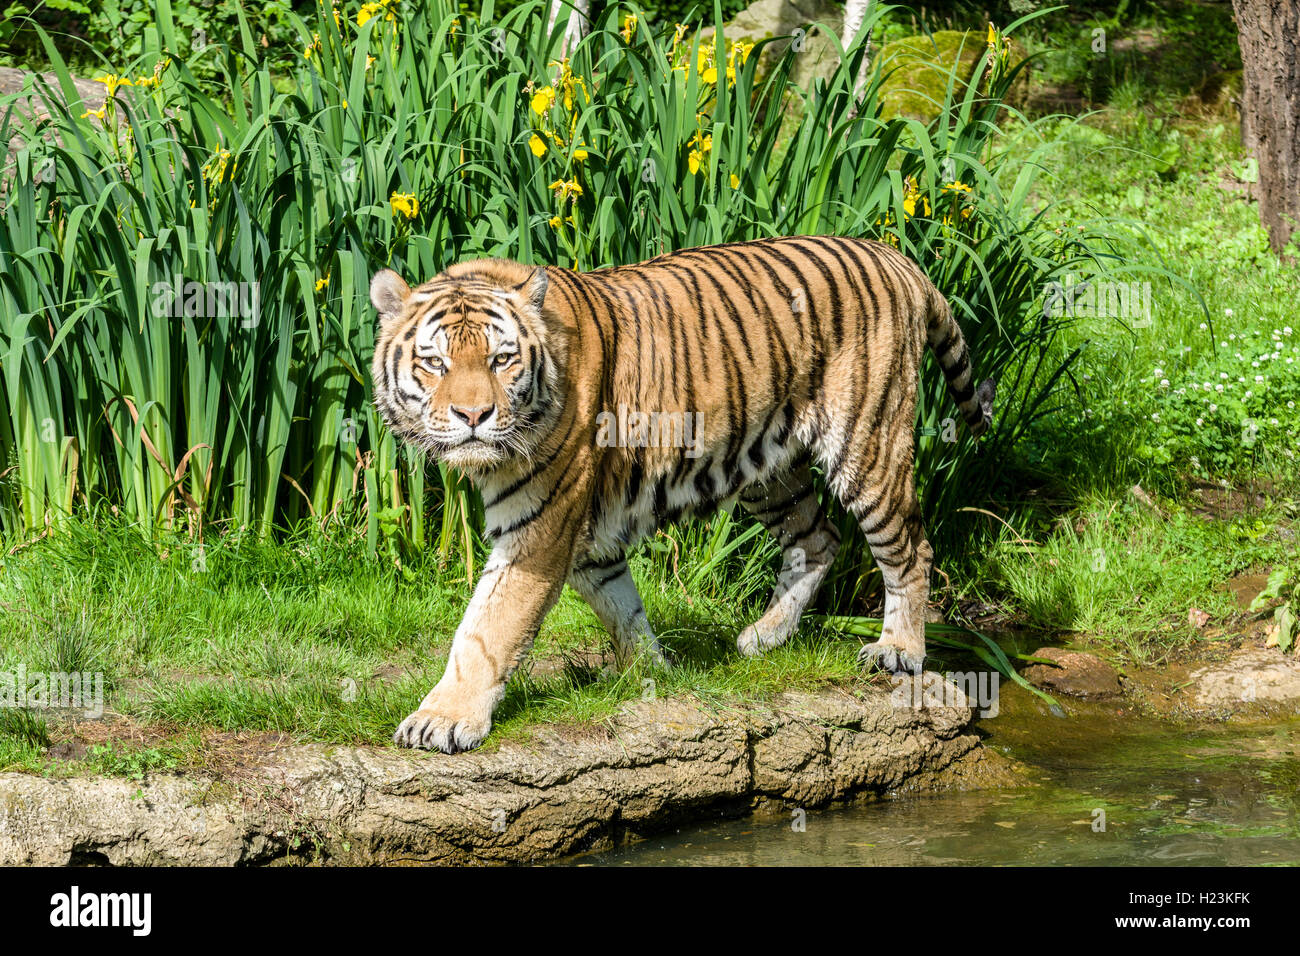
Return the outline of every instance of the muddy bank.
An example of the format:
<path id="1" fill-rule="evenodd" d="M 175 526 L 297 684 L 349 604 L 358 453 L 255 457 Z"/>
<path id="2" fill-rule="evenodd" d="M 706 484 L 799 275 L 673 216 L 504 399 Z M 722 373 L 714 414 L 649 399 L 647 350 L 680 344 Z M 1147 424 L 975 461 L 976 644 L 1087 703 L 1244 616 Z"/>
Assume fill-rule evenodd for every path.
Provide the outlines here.
<path id="1" fill-rule="evenodd" d="M 1147 666 L 1132 665 L 1120 670 L 1089 650 L 1043 647 L 1032 653 L 1040 662 L 1024 670 L 1025 677 L 1032 683 L 1054 695 L 1063 705 L 1076 706 L 1078 701 L 1105 702 L 1114 707 L 1131 709 L 1145 715 L 1175 722 L 1270 722 L 1300 716 L 1300 659 L 1266 644 L 1264 629 L 1258 628 L 1241 636 L 1218 638 L 1185 650 L 1160 664 Z"/>
<path id="2" fill-rule="evenodd" d="M 350 863 L 499 863 L 535 861 L 588 849 L 605 848 L 692 818 L 783 805 L 810 809 L 856 798 L 919 789 L 996 786 L 1018 778 L 1008 761 L 983 749 L 970 729 L 971 712 L 963 707 L 916 709 L 894 706 L 885 688 L 783 695 L 769 706 L 721 709 L 682 700 L 634 702 L 605 728 L 542 728 L 529 743 L 504 743 L 499 750 L 446 757 L 382 748 L 291 746 L 273 749 L 254 765 L 211 775 L 158 776 L 143 782 L 101 778 L 51 779 L 15 773 L 0 774 L 0 864 L 265 864 L 302 861 Z"/>

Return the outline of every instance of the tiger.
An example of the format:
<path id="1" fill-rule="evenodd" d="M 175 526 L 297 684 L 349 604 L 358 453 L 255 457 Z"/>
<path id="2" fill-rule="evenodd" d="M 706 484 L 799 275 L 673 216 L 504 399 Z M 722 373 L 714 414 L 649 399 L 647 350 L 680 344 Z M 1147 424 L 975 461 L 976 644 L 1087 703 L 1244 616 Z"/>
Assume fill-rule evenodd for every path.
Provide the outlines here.
<path id="1" fill-rule="evenodd" d="M 978 440 L 992 422 L 993 382 L 974 384 L 968 347 L 948 303 L 917 264 L 888 244 L 862 239 L 798 235 L 693 248 L 587 272 L 494 258 L 460 262 L 413 289 L 390 268 L 373 275 L 369 295 L 378 315 L 372 370 L 374 403 L 391 434 L 466 475 L 481 495 L 489 554 L 452 641 L 443 676 L 393 735 L 398 745 L 453 753 L 477 747 L 490 732 L 493 712 L 566 582 L 588 603 L 612 638 L 616 663 L 666 661 L 628 567 L 628 549 L 659 528 L 736 504 L 770 531 L 782 553 L 767 610 L 736 637 L 738 653 L 754 657 L 781 645 L 792 635 L 834 561 L 841 540 L 814 490 L 813 467 L 821 470 L 825 488 L 857 521 L 882 575 L 885 595 L 881 634 L 859 654 L 863 667 L 920 674 L 925 655 L 925 622 L 933 554 L 922 527 L 913 474 L 915 408 L 924 347 L 931 348 L 971 434 Z"/>

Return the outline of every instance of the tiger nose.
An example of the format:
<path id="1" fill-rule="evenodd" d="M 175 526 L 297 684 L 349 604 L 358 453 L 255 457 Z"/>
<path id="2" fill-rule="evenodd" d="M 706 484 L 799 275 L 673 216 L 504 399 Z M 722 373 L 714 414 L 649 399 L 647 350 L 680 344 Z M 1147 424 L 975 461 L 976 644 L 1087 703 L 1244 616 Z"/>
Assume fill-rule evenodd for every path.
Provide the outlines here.
<path id="1" fill-rule="evenodd" d="M 451 405 L 450 409 L 451 413 L 462 420 L 471 428 L 475 427 L 491 415 L 495 408 L 494 404 L 469 408 L 464 408 Z"/>

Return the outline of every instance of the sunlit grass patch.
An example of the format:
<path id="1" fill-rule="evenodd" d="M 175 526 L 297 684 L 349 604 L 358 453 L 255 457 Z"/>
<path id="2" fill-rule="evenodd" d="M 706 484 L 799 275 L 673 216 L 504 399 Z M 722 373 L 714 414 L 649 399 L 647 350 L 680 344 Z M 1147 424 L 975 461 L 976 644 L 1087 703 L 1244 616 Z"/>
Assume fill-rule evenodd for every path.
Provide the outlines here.
<path id="1" fill-rule="evenodd" d="M 1218 626 L 1232 622 L 1242 610 L 1225 583 L 1236 574 L 1282 560 L 1294 549 L 1287 537 L 1296 521 L 1281 502 L 1231 520 L 1210 520 L 1169 501 L 1164 514 L 1133 501 L 1094 500 L 1062 522 L 1038 544 L 1027 546 L 1008 535 L 988 554 L 985 579 L 973 589 L 1009 598 L 1008 614 L 1017 625 L 1040 629 L 1048 634 L 1076 635 L 1123 652 L 1128 658 L 1147 662 L 1201 639 L 1200 631 L 1187 617 L 1192 608 L 1206 612 Z"/>
<path id="2" fill-rule="evenodd" d="M 190 563 L 182 541 L 149 542 L 125 524 L 74 525 L 67 534 L 44 539 L 7 557 L 0 578 L 0 598 L 10 610 L 0 621 L 0 669 L 101 668 L 109 674 L 107 707 L 110 713 L 148 730 L 146 747 L 192 751 L 175 759 L 190 767 L 204 749 L 190 738 L 201 732 L 267 732 L 306 742 L 387 745 L 394 729 L 437 681 L 470 592 L 458 569 L 439 568 L 436 559 L 414 567 L 413 577 L 368 557 L 353 532 L 326 535 L 307 527 L 275 543 L 244 536 L 209 539 L 205 565 Z M 668 670 L 639 664 L 621 672 L 612 666 L 608 636 L 588 606 L 568 589 L 545 622 L 529 659 L 509 684 L 492 740 L 528 737 L 544 724 L 597 725 L 630 700 L 682 696 L 729 705 L 767 699 L 779 691 L 853 679 L 856 646 L 808 626 L 786 646 L 759 660 L 740 658 L 733 643 L 739 630 L 759 615 L 772 576 L 760 550 L 745 574 L 726 573 L 706 549 L 688 550 L 674 573 L 649 553 L 632 561 L 651 619 L 676 665 Z M 164 757 L 114 757 L 112 749 L 62 761 L 43 758 L 44 748 L 77 732 L 62 716 L 8 709 L 0 730 L 0 765 L 31 769 L 56 763 L 83 768 L 166 768 Z"/>

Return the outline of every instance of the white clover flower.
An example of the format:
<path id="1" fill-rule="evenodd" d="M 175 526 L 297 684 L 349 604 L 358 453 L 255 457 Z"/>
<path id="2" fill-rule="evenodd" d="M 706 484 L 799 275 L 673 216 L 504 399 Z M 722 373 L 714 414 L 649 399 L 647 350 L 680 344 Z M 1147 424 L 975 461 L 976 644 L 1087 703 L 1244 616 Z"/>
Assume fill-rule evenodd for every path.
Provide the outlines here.
<path id="1" fill-rule="evenodd" d="M 1243 398 L 1248 399 L 1254 396 L 1252 390 L 1248 390 L 1244 393 Z"/>
<path id="2" fill-rule="evenodd" d="M 1282 329 L 1284 335 L 1289 336 L 1291 335 L 1293 331 L 1292 327 L 1288 326 L 1284 326 L 1283 331 Z"/>
<path id="3" fill-rule="evenodd" d="M 1221 394 L 1224 390 L 1224 386 L 1221 384 L 1215 386 L 1215 391 Z"/>
<path id="4" fill-rule="evenodd" d="M 1290 409 L 1294 409 L 1295 407 L 1295 402 L 1293 401 L 1288 401 L 1287 404 L 1287 408 Z"/>
<path id="5" fill-rule="evenodd" d="M 1224 313 L 1225 316 L 1232 316 L 1234 311 L 1230 308 L 1225 308 Z"/>
<path id="6" fill-rule="evenodd" d="M 1167 388 L 1171 385 L 1168 379 L 1162 379 L 1160 382 L 1160 388 Z"/>
<path id="7" fill-rule="evenodd" d="M 1208 330 L 1208 326 L 1206 322 L 1201 322 L 1199 328 L 1202 330 Z"/>
<path id="8" fill-rule="evenodd" d="M 1211 413 L 1217 412 L 1218 407 L 1217 404 L 1212 403 L 1208 406 Z"/>
<path id="9" fill-rule="evenodd" d="M 1221 380 L 1225 380 L 1229 378 L 1228 374 L 1225 372 L 1221 372 L 1219 376 Z"/>
<path id="10" fill-rule="evenodd" d="M 1151 418 L 1153 422 L 1158 422 L 1160 421 L 1158 413 L 1152 413 Z"/>
<path id="11" fill-rule="evenodd" d="M 1203 426 L 1204 422 L 1204 419 L 1198 417 L 1195 422 L 1195 424 L 1198 428 Z"/>
<path id="12" fill-rule="evenodd" d="M 1270 418 L 1270 423 L 1272 426 L 1276 426 L 1279 424 L 1279 420 L 1276 418 Z"/>
<path id="13" fill-rule="evenodd" d="M 1265 378 L 1261 375 L 1255 375 L 1255 383 L 1263 383 Z"/>

